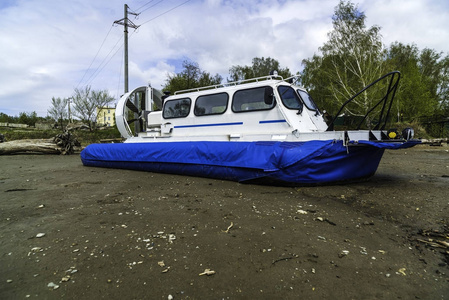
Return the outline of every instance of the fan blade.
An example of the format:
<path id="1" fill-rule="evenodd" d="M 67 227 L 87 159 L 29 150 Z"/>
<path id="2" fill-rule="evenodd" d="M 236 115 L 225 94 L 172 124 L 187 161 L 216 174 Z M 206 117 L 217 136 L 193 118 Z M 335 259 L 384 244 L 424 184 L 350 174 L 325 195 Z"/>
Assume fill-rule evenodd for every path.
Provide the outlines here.
<path id="1" fill-rule="evenodd" d="M 139 118 L 139 131 L 141 132 L 145 131 L 143 130 L 144 126 L 144 123 L 142 118 Z"/>
<path id="2" fill-rule="evenodd" d="M 138 118 L 136 119 L 132 119 L 127 121 L 128 125 L 136 121 L 141 120 Z"/>
<path id="3" fill-rule="evenodd" d="M 139 113 L 139 109 L 128 99 L 127 103 L 126 101 L 126 106 L 132 111 L 136 113 Z"/>

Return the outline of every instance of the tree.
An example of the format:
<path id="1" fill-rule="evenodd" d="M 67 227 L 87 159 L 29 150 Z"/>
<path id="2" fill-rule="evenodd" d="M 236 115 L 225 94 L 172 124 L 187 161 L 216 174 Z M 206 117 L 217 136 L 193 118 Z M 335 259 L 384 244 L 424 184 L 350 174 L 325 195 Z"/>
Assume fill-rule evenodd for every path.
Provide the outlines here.
<path id="1" fill-rule="evenodd" d="M 96 106 L 94 102 L 91 98 L 91 86 L 86 86 L 81 89 L 75 88 L 73 97 L 73 114 L 82 120 L 88 123 L 91 130 L 92 128 L 90 123 L 94 121 L 95 109 L 96 111 Z"/>
<path id="2" fill-rule="evenodd" d="M 8 115 L 2 112 L 0 112 L 0 122 L 5 123 L 14 123 L 16 122 L 15 118 Z"/>
<path id="3" fill-rule="evenodd" d="M 340 1 L 333 17 L 333 30 L 328 33 L 329 40 L 319 49 L 323 56 L 315 55 L 310 59 L 303 60 L 304 69 L 301 75 L 301 82 L 310 92 L 319 105 L 324 105 L 333 113 L 348 99 L 366 86 L 380 77 L 385 73 L 384 57 L 385 53 L 381 38 L 379 25 L 367 29 L 365 25 L 366 16 L 353 3 Z M 354 100 L 351 107 L 346 107 L 345 113 L 352 115 L 364 115 L 379 99 L 366 92 Z"/>
<path id="4" fill-rule="evenodd" d="M 63 129 L 63 120 L 67 118 L 68 114 L 67 110 L 68 100 L 69 99 L 64 98 L 64 99 L 52 97 L 51 103 L 51 107 L 47 110 L 48 115 L 56 122 L 60 122 L 60 128 Z"/>
<path id="5" fill-rule="evenodd" d="M 97 108 L 101 108 L 106 106 L 115 99 L 105 90 L 99 91 L 93 91 L 89 85 L 81 89 L 76 88 L 74 92 L 73 100 L 74 108 L 73 106 L 74 115 L 78 117 L 82 120 L 88 123 L 90 129 L 92 130 L 92 125 L 96 122 L 97 114 Z"/>
<path id="6" fill-rule="evenodd" d="M 433 113 L 438 113 L 445 109 L 443 108 L 448 105 L 449 91 L 449 55 L 443 58 L 443 53 L 437 53 L 434 49 L 425 48 L 421 53 L 419 60 L 420 71 L 428 89 L 430 103 L 434 108 Z"/>
<path id="7" fill-rule="evenodd" d="M 279 75 L 285 78 L 291 77 L 292 75 L 289 69 L 280 67 L 280 63 L 276 60 L 272 58 L 268 57 L 266 59 L 263 57 L 260 58 L 256 57 L 252 59 L 252 66 L 244 66 L 236 65 L 238 66 L 233 66 L 229 69 L 230 77 L 227 81 L 237 81 L 254 78 L 260 77 L 267 76 L 273 71 L 277 71 Z"/>
<path id="8" fill-rule="evenodd" d="M 198 63 L 189 60 L 185 60 L 182 65 L 183 69 L 180 73 L 176 74 L 168 74 L 167 77 L 166 84 L 163 88 L 164 91 L 170 91 L 172 92 L 194 88 L 219 84 L 222 82 L 222 78 L 218 73 L 214 76 L 200 69 Z"/>
<path id="9" fill-rule="evenodd" d="M 20 112 L 19 115 L 18 120 L 17 120 L 19 124 L 26 124 L 30 126 L 34 126 L 38 119 L 37 115 L 38 114 L 34 111 L 30 113 L 24 112 Z"/>
<path id="10" fill-rule="evenodd" d="M 449 116 L 449 55 L 446 55 L 442 61 L 440 62 L 441 64 L 440 82 L 439 83 L 438 90 L 439 108 L 444 116 Z"/>
<path id="11" fill-rule="evenodd" d="M 442 54 L 427 48 L 421 51 L 414 45 L 405 45 L 396 41 L 390 47 L 387 52 L 387 63 L 389 68 L 399 70 L 402 75 L 401 83 L 396 98 L 396 107 L 398 115 L 403 119 L 410 121 L 420 116 L 427 116 L 439 113 L 444 113 L 448 97 L 448 81 L 449 55 L 441 60 Z"/>

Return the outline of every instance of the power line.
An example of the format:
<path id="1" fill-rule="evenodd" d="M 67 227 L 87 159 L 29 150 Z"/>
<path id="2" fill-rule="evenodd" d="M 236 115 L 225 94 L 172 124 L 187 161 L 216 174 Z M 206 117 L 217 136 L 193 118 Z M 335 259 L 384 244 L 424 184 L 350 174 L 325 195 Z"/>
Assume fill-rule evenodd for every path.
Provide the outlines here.
<path id="1" fill-rule="evenodd" d="M 104 58 L 102 61 L 88 79 L 86 85 L 89 85 L 101 72 L 109 63 L 112 59 L 113 57 L 117 55 L 118 51 L 122 49 L 124 47 L 124 43 L 122 43 L 119 47 L 115 50 L 119 42 L 123 40 L 121 35 L 115 44 Z M 131 38 L 136 31 L 135 29 L 130 35 Z M 114 50 L 116 51 L 112 54 L 111 56 L 111 54 Z M 122 61 L 123 63 L 123 58 Z"/>
<path id="2" fill-rule="evenodd" d="M 139 26 L 141 26 L 151 21 L 155 20 L 155 19 L 164 15 L 182 6 L 191 1 L 192 0 L 188 0 L 184 2 L 164 12 L 145 22 L 141 23 L 141 25 Z"/>
<path id="3" fill-rule="evenodd" d="M 77 87 L 78 88 L 81 83 L 88 72 L 96 59 L 102 48 L 111 31 L 113 27 L 113 25 L 112 24 L 102 43 L 95 56 L 91 62 L 89 66 L 86 70 L 84 74 L 78 84 Z"/>
<path id="4" fill-rule="evenodd" d="M 122 54 L 122 60 L 120 64 L 119 75 L 118 83 L 117 88 L 116 99 L 119 99 L 120 97 L 120 87 L 119 89 L 121 82 L 121 76 L 123 61 L 124 57 Z"/>
<path id="5" fill-rule="evenodd" d="M 144 7 L 153 2 L 155 0 L 152 0 L 148 2 L 140 7 L 133 12 L 140 14 L 141 12 L 138 11 L 140 10 Z"/>
<path id="6" fill-rule="evenodd" d="M 151 8 L 152 8 L 158 4 L 164 1 L 165 0 L 160 0 L 160 1 L 145 9 L 137 13 L 140 14 Z M 148 4 L 154 1 L 149 1 L 151 2 L 147 3 Z"/>
<path id="7" fill-rule="evenodd" d="M 86 85 L 89 85 L 104 68 L 109 62 L 117 53 L 123 46 L 123 44 L 121 45 L 109 59 L 105 64 L 105 62 L 117 46 L 120 41 L 121 41 L 122 37 L 120 37 L 112 48 L 102 61 L 95 70 L 92 74 L 88 79 Z M 101 70 L 100 68 L 101 66 Z"/>
<path id="8" fill-rule="evenodd" d="M 99 54 L 114 25 L 114 24 L 118 24 L 123 25 L 122 22 L 129 22 L 128 25 L 132 24 L 133 26 L 129 26 L 135 29 L 131 34 L 130 37 L 136 32 L 137 28 L 158 18 L 182 6 L 191 1 L 192 0 L 187 0 L 180 4 L 146 21 L 138 26 L 134 25 L 129 19 L 126 20 L 122 19 L 114 22 L 108 32 L 95 56 L 76 88 L 78 88 L 88 73 L 91 69 L 91 67 Z M 118 52 L 118 51 L 124 47 L 124 43 L 122 43 L 118 49 L 111 55 L 111 54 L 116 48 L 122 37 L 120 37 L 112 48 L 95 70 L 94 70 L 92 74 L 88 79 L 86 85 L 88 85 L 95 79 Z M 132 14 L 137 16 L 141 13 L 151 8 L 164 1 L 165 0 L 161 0 L 149 7 L 137 13 L 133 12 Z M 154 2 L 154 0 L 152 0 L 141 6 L 137 11 Z"/>

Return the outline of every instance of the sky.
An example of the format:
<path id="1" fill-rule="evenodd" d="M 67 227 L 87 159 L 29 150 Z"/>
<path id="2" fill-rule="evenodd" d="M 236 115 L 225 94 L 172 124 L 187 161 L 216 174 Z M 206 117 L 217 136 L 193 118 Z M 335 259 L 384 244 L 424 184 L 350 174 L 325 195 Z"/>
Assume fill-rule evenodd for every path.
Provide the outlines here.
<path id="1" fill-rule="evenodd" d="M 130 13 L 129 20 L 140 27 L 136 29 L 129 28 L 129 89 L 149 84 L 159 90 L 165 83 L 168 75 L 181 71 L 183 60 L 190 60 L 198 63 L 201 69 L 213 75 L 220 74 L 225 80 L 229 75 L 229 68 L 236 65 L 250 65 L 254 57 L 270 57 L 278 60 L 282 68 L 288 67 L 293 74 L 302 70 L 301 60 L 312 57 L 327 40 L 327 33 L 332 30 L 332 16 L 340 0 L 113 0 L 0 0 L 0 112 L 16 117 L 21 112 L 36 112 L 38 116 L 45 117 L 51 105 L 51 98 L 70 98 L 76 89 L 90 86 L 95 90 L 106 90 L 117 100 L 124 91 L 124 27 L 113 22 L 124 18 L 124 5 L 128 4 Z M 430 48 L 449 56 L 449 0 L 360 0 L 352 1 L 366 16 L 366 26 L 380 25 L 383 44 L 387 46 L 396 41 L 406 44 L 416 44 L 419 49 Z"/>

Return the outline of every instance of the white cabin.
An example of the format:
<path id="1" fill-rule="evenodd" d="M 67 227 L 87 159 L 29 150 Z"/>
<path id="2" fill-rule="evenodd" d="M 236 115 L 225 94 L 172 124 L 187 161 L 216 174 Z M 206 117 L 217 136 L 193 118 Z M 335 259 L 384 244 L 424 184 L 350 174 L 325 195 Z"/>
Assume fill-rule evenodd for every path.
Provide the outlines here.
<path id="1" fill-rule="evenodd" d="M 164 96 L 157 90 L 150 87 L 140 87 L 122 96 L 117 106 L 116 113 L 116 121 L 119 130 L 127 142 L 163 142 L 186 141 L 270 141 L 274 140 L 287 141 L 329 140 L 334 139 L 347 141 L 348 137 L 354 140 L 368 140 L 374 136 L 379 140 L 382 133 L 365 130 L 351 131 L 327 131 L 328 127 L 320 111 L 305 89 L 290 83 L 294 77 L 284 80 L 281 76 L 271 75 L 263 77 L 242 81 L 176 92 L 174 95 Z M 129 125 L 133 122 L 137 123 L 133 130 Z"/>

